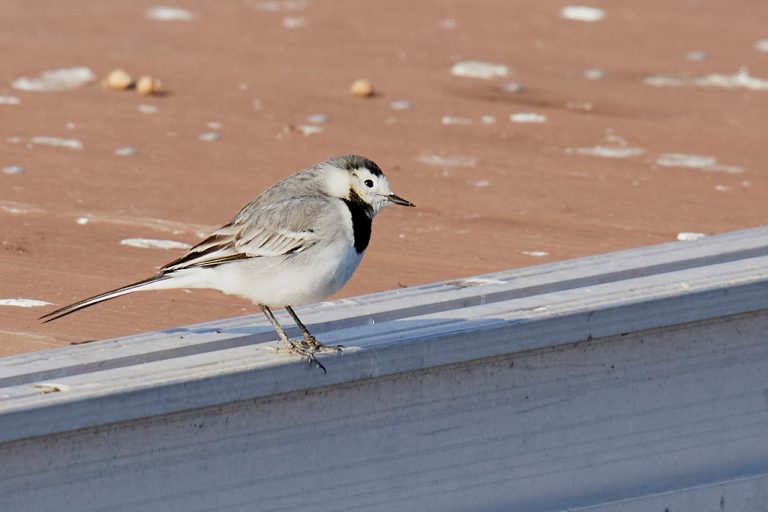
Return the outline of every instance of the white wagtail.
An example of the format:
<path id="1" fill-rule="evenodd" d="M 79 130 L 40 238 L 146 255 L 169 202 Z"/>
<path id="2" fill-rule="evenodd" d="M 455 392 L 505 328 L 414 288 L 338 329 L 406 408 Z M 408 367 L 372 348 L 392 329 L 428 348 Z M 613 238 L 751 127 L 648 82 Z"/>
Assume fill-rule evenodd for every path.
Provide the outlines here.
<path id="1" fill-rule="evenodd" d="M 359 155 L 346 155 L 333 158 L 303 170 L 275 184 L 245 206 L 232 220 L 189 250 L 185 255 L 162 267 L 157 275 L 80 301 L 40 317 L 47 322 L 92 305 L 136 291 L 187 288 L 209 288 L 251 300 L 260 307 L 289 351 L 306 358 L 313 364 L 325 370 L 315 357 L 316 352 L 327 351 L 339 352 L 340 348 L 319 343 L 297 316 L 292 306 L 320 301 L 342 288 L 356 269 L 369 242 L 373 217 L 390 203 L 413 207 L 412 203 L 392 193 L 388 181 L 377 164 Z M 303 334 L 303 341 L 289 339 L 269 308 L 284 306 Z"/>

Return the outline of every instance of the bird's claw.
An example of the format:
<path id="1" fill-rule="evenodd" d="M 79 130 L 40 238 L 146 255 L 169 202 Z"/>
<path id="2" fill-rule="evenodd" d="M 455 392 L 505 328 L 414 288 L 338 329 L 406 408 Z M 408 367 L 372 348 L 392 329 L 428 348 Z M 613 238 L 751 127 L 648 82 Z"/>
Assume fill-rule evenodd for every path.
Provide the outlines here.
<path id="1" fill-rule="evenodd" d="M 342 353 L 342 346 L 338 345 L 325 345 L 317 341 L 311 334 L 309 337 L 305 336 L 303 341 L 288 339 L 289 346 L 284 349 L 277 348 L 275 352 L 280 352 L 284 351 L 288 353 L 296 355 L 307 360 L 311 366 L 320 369 L 325 373 L 328 373 L 323 364 L 315 357 L 317 353 L 327 352 Z"/>

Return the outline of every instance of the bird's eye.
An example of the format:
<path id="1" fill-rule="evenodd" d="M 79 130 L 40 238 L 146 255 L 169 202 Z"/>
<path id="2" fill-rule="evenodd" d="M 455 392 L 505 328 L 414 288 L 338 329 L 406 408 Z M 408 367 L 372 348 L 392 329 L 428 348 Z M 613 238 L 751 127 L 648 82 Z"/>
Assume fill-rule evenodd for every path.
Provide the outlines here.
<path id="1" fill-rule="evenodd" d="M 368 188 L 372 188 L 374 185 L 373 181 L 369 179 L 368 179 L 364 181 L 364 183 Z"/>

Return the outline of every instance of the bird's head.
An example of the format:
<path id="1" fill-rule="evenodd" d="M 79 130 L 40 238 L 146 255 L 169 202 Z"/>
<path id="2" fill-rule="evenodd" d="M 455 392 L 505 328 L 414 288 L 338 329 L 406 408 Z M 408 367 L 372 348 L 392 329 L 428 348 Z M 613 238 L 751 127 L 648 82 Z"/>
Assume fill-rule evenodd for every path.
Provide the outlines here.
<path id="1" fill-rule="evenodd" d="M 362 203 L 371 207 L 374 215 L 390 204 L 396 204 L 405 206 L 414 207 L 412 203 L 394 194 L 391 189 L 387 179 L 377 164 L 367 158 L 357 155 L 345 155 L 330 159 L 325 163 L 331 172 L 327 174 L 326 184 L 328 193 L 345 200 Z"/>

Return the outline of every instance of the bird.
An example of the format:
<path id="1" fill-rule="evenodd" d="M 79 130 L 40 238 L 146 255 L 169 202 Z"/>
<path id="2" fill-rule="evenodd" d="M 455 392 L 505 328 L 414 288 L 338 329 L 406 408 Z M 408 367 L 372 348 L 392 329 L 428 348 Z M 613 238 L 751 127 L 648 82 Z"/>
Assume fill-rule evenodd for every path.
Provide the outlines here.
<path id="1" fill-rule="evenodd" d="M 378 165 L 366 157 L 349 154 L 334 157 L 304 169 L 277 182 L 243 207 L 231 221 L 209 235 L 179 258 L 161 267 L 156 275 L 76 302 L 41 316 L 41 320 L 48 322 L 102 302 L 135 292 L 154 290 L 208 288 L 249 300 L 260 308 L 286 348 L 281 350 L 300 356 L 325 372 L 325 368 L 315 357 L 320 352 L 340 353 L 343 347 L 321 344 L 300 320 L 292 307 L 320 301 L 341 289 L 357 268 L 369 244 L 373 218 L 390 204 L 414 207 L 413 203 L 393 193 L 386 177 Z M 277 307 L 285 308 L 301 332 L 304 340 L 295 340 L 288 337 L 271 310 Z"/>

